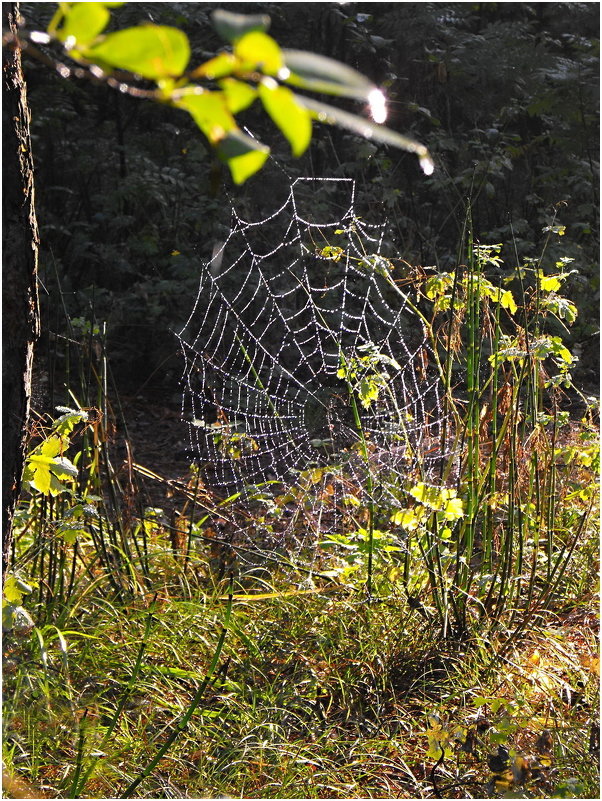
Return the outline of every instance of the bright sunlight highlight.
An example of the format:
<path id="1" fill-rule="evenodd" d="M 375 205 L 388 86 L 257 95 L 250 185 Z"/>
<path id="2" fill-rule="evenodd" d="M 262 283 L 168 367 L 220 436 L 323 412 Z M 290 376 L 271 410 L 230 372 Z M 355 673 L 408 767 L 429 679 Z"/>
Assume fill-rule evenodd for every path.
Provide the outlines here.
<path id="1" fill-rule="evenodd" d="M 386 98 L 382 92 L 378 89 L 373 89 L 368 96 L 368 101 L 372 118 L 375 122 L 380 124 L 385 122 L 387 118 Z"/>

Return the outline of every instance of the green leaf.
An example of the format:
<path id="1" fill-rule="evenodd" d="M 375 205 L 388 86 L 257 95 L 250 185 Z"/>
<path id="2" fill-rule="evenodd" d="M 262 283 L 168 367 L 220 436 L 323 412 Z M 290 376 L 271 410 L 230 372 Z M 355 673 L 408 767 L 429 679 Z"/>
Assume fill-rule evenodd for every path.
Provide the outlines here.
<path id="1" fill-rule="evenodd" d="M 3 594 L 7 601 L 13 604 L 21 604 L 24 595 L 30 594 L 33 590 L 31 586 L 18 577 L 10 574 L 6 579 L 3 590 Z"/>
<path id="2" fill-rule="evenodd" d="M 60 411 L 64 411 L 64 414 L 55 421 L 54 426 L 55 431 L 63 436 L 69 435 L 78 423 L 88 421 L 88 414 L 84 411 L 80 410 L 64 409 L 64 407 L 58 407 Z"/>
<path id="3" fill-rule="evenodd" d="M 77 477 L 78 471 L 77 469 L 70 460 L 64 457 L 58 457 L 53 460 L 51 468 L 52 473 L 60 479 L 63 478 L 73 478 Z"/>
<path id="4" fill-rule="evenodd" d="M 64 42 L 72 37 L 78 45 L 87 45 L 99 35 L 109 22 L 110 14 L 103 3 L 91 2 L 73 3 L 65 15 L 63 25 L 57 33 L 60 40 Z"/>
<path id="5" fill-rule="evenodd" d="M 205 78 L 209 80 L 216 80 L 231 75 L 238 65 L 238 61 L 232 53 L 220 53 L 215 57 L 202 64 L 189 74 L 191 78 Z"/>
<path id="6" fill-rule="evenodd" d="M 295 157 L 300 157 L 310 144 L 312 133 L 311 117 L 307 109 L 298 104 L 292 91 L 285 87 L 279 86 L 269 78 L 259 86 L 259 95 L 265 110 L 284 135 L 290 144 L 292 152 Z"/>
<path id="7" fill-rule="evenodd" d="M 237 41 L 234 47 L 234 54 L 241 62 L 240 68 L 245 71 L 256 69 L 267 75 L 276 75 L 283 66 L 282 52 L 278 44 L 268 35 L 259 31 L 251 31 Z"/>
<path id="8" fill-rule="evenodd" d="M 190 58 L 190 48 L 187 36 L 177 28 L 149 24 L 130 28 L 110 34 L 99 44 L 85 51 L 83 55 L 89 60 L 93 61 L 97 59 L 113 67 L 129 71 L 155 81 L 171 77 L 178 77 L 184 72 Z"/>
<path id="9" fill-rule="evenodd" d="M 66 525 L 68 526 L 61 526 L 56 533 L 63 539 L 65 543 L 71 545 L 75 543 L 79 537 L 84 537 L 88 536 L 88 532 L 81 527 Z"/>
<path id="10" fill-rule="evenodd" d="M 290 75 L 283 79 L 291 85 L 312 91 L 339 96 L 353 97 L 368 102 L 372 92 L 377 91 L 377 87 L 366 77 L 352 68 L 333 59 L 320 55 L 304 51 L 284 49 L 282 53 L 285 67 L 290 71 Z"/>
<path id="11" fill-rule="evenodd" d="M 365 410 L 368 408 L 372 402 L 378 400 L 378 394 L 380 390 L 380 387 L 377 381 L 374 381 L 374 376 L 366 376 L 360 380 L 357 389 L 357 393 L 359 396 L 360 401 Z"/>
<path id="12" fill-rule="evenodd" d="M 232 78 L 226 78 L 219 83 L 224 95 L 227 107 L 232 114 L 236 114 L 243 110 L 252 104 L 258 94 L 257 90 L 245 83 Z"/>
<path id="13" fill-rule="evenodd" d="M 217 9 L 211 16 L 213 25 L 220 37 L 226 41 L 234 43 L 244 35 L 252 31 L 257 31 L 264 32 L 268 30 L 271 22 L 270 17 L 266 15 L 245 15 L 231 12 L 221 9 Z"/>
<path id="14" fill-rule="evenodd" d="M 60 455 L 69 444 L 67 439 L 57 435 L 48 438 L 27 457 L 26 468 L 24 472 L 24 479 L 29 482 L 31 486 L 43 494 L 50 494 L 55 495 L 67 489 L 65 485 L 61 483 L 61 479 L 71 479 L 77 476 L 77 468 L 66 458 Z"/>
<path id="15" fill-rule="evenodd" d="M 269 148 L 252 138 L 243 134 L 241 130 L 237 129 L 229 132 L 219 144 L 217 151 L 219 158 L 227 164 L 231 172 L 235 184 L 242 184 L 263 166 L 269 154 Z"/>
<path id="16" fill-rule="evenodd" d="M 13 629 L 19 630 L 32 628 L 35 624 L 28 612 L 21 606 L 12 604 L 7 601 L 3 601 L 2 612 L 2 627 L 4 631 L 9 631 Z"/>
<path id="17" fill-rule="evenodd" d="M 570 325 L 574 323 L 578 315 L 578 310 L 574 303 L 566 298 L 559 297 L 559 296 L 552 295 L 547 298 L 540 300 L 541 307 L 550 311 L 560 319 L 565 321 Z"/>
<path id="18" fill-rule="evenodd" d="M 329 124 L 338 125 L 351 131 L 361 137 L 397 147 L 416 154 L 419 158 L 422 169 L 426 175 L 430 175 L 434 170 L 434 164 L 427 148 L 418 142 L 383 126 L 328 105 L 303 96 L 296 96 L 297 102 L 309 110 L 318 121 Z"/>
<path id="19" fill-rule="evenodd" d="M 226 98 L 223 92 L 213 92 L 203 91 L 202 93 L 186 95 L 175 103 L 176 106 L 190 112 L 195 122 L 212 145 L 219 143 L 230 132 L 237 129 L 236 122 L 228 107 Z"/>

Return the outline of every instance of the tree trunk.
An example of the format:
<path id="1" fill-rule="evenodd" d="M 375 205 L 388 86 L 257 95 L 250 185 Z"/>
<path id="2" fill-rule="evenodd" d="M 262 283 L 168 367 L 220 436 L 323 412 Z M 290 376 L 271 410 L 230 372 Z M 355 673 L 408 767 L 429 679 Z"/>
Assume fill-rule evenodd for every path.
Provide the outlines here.
<path id="1" fill-rule="evenodd" d="M 34 200 L 33 163 L 30 134 L 30 117 L 20 49 L 4 47 L 3 81 L 3 275 L 2 298 L 3 303 L 2 346 L 3 365 L 2 378 L 3 405 L 2 438 L 3 547 L 2 552 L 3 574 L 7 566 L 11 550 L 13 517 L 21 486 L 29 418 L 33 354 L 40 327 L 37 286 L 38 247 L 39 242 Z M 2 3 L 3 29 L 17 35 L 18 3 Z"/>

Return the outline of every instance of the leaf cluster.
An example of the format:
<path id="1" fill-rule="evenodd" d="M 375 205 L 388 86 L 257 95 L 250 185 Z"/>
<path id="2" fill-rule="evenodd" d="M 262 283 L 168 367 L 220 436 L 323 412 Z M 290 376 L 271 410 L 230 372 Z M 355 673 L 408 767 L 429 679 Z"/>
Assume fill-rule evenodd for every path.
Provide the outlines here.
<path id="1" fill-rule="evenodd" d="M 123 72 L 156 83 L 156 91 L 136 92 L 188 112 L 217 154 L 229 167 L 235 183 L 243 183 L 263 166 L 270 150 L 239 127 L 234 116 L 259 99 L 265 111 L 287 139 L 295 156 L 302 155 L 312 139 L 312 119 L 340 125 L 361 136 L 385 142 L 417 153 L 425 173 L 430 174 L 434 169 L 426 147 L 370 121 L 294 92 L 288 87 L 338 96 L 350 97 L 370 104 L 378 124 L 386 119 L 385 98 L 374 84 L 355 70 L 330 58 L 302 51 L 282 49 L 267 32 L 271 20 L 265 15 L 243 15 L 219 9 L 212 14 L 214 28 L 231 47 L 197 66 L 190 67 L 191 49 L 187 35 L 180 29 L 166 25 L 144 24 L 109 33 L 104 32 L 110 21 L 110 9 L 122 3 L 60 3 L 47 29 L 48 37 L 61 43 L 71 60 L 83 65 L 97 80 L 118 74 L 117 82 L 109 82 L 121 91 L 129 91 Z M 33 41 L 46 43 L 47 37 L 33 33 Z"/>

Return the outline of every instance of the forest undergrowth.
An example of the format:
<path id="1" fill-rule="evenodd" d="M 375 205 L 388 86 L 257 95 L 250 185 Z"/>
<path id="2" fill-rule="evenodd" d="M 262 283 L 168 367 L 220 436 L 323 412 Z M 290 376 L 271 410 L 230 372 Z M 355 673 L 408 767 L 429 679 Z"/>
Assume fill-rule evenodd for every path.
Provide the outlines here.
<path id="1" fill-rule="evenodd" d="M 111 382 L 101 323 L 79 321 L 66 379 L 70 400 L 52 419 L 40 416 L 33 429 L 4 600 L 4 762 L 7 777 L 43 797 L 243 798 L 596 798 L 599 786 L 598 527 L 598 422 L 596 400 L 579 393 L 570 380 L 574 358 L 562 340 L 578 311 L 560 292 L 572 275 L 568 259 L 549 265 L 543 255 L 501 274 L 499 245 L 481 245 L 469 236 L 463 262 L 450 272 L 414 271 L 412 281 L 400 281 L 401 261 L 372 262 L 393 290 L 410 295 L 432 345 L 430 365 L 442 382 L 446 425 L 437 444 L 443 458 L 437 482 L 423 473 L 419 453 L 407 475 L 385 475 L 361 419 L 361 409 L 377 402 L 387 382 L 379 353 L 340 368 L 357 426 L 356 454 L 364 465 L 365 484 L 357 486 L 327 466 L 301 472 L 295 486 L 267 485 L 249 501 L 212 493 L 195 465 L 184 482 L 161 476 L 161 465 L 140 465 L 131 453 L 117 466 L 111 449 L 128 435 Z M 307 550 L 249 548 L 235 539 L 240 530 L 284 536 L 293 515 L 306 530 Z M 153 481 L 165 495 L 165 509 L 143 506 L 140 484 Z M 339 530 L 324 537 L 319 518 L 337 513 Z M 562 235 L 561 226 L 549 226 L 544 239 Z M 323 258 L 339 254 L 329 243 Z"/>

